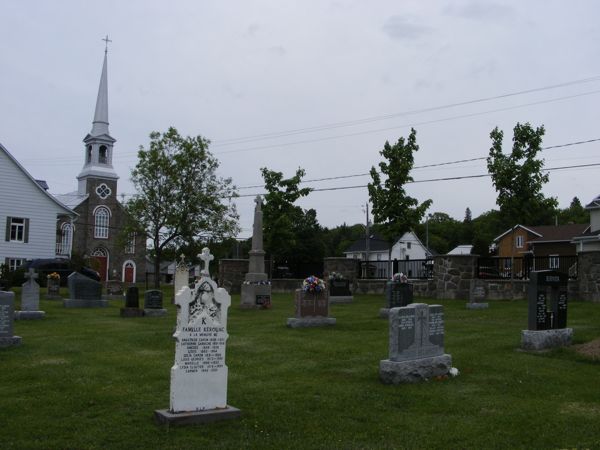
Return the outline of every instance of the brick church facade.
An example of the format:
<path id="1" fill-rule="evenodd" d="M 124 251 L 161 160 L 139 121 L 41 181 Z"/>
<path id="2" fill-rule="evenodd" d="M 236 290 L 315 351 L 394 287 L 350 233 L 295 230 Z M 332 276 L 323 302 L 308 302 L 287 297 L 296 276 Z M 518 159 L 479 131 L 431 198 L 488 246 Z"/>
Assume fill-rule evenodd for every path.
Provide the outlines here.
<path id="1" fill-rule="evenodd" d="M 146 254 L 145 237 L 142 233 L 125 233 L 123 229 L 127 221 L 127 215 L 123 206 L 117 199 L 117 190 L 118 176 L 113 167 L 113 151 L 116 140 L 109 134 L 108 109 L 107 63 L 107 53 L 105 49 L 104 58 L 92 129 L 84 138 L 84 165 L 78 176 L 78 189 L 74 192 L 56 196 L 58 200 L 75 211 L 79 216 L 73 221 L 59 220 L 57 227 L 57 254 L 78 256 L 88 260 L 90 265 L 98 271 L 102 280 L 118 280 L 131 283 L 145 280 L 146 265 L 145 258 Z"/>

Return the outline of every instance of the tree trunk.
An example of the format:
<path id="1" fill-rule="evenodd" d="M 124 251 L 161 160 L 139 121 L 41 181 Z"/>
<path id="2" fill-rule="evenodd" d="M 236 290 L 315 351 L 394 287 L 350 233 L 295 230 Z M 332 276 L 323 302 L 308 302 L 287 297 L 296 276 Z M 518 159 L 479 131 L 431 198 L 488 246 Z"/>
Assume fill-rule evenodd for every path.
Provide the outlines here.
<path id="1" fill-rule="evenodd" d="M 159 248 L 155 245 L 156 253 L 154 261 L 154 288 L 156 289 L 160 289 L 160 268 L 161 252 Z"/>

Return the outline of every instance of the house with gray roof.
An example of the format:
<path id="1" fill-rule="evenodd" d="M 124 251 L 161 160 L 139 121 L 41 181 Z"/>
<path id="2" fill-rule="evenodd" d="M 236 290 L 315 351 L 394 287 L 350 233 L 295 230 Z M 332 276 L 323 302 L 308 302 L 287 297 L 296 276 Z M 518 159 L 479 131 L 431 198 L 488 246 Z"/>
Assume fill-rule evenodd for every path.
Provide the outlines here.
<path id="1" fill-rule="evenodd" d="M 71 248 L 70 235 L 65 242 L 57 242 L 56 226 L 57 220 L 72 226 L 73 221 L 77 216 L 76 212 L 61 202 L 47 191 L 47 185 L 44 181 L 34 179 L 28 172 L 4 146 L 0 144 L 0 212 L 0 223 L 4 224 L 4 238 L 0 240 L 0 264 L 6 264 L 11 271 L 19 268 L 27 260 L 43 258 L 54 258 L 58 247 L 64 244 L 64 253 L 67 258 L 70 254 Z"/>

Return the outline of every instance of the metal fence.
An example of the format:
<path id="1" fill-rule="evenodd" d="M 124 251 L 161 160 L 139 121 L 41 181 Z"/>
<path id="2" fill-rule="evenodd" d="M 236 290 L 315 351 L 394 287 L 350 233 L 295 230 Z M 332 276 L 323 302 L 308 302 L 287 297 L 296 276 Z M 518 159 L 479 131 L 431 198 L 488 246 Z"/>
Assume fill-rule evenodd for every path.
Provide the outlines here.
<path id="1" fill-rule="evenodd" d="M 323 275 L 324 266 L 323 261 L 319 263 L 282 263 L 273 265 L 270 277 L 273 279 L 286 279 L 290 278 L 295 279 L 305 278 L 311 275 L 314 275 L 321 278 Z M 266 265 L 267 268 L 271 265 Z"/>
<path id="2" fill-rule="evenodd" d="M 433 277 L 433 269 L 434 263 L 433 259 L 417 259 L 413 260 L 394 260 L 391 264 L 387 261 L 361 261 L 358 277 L 363 279 L 370 278 L 377 278 L 381 279 L 390 278 L 393 274 L 402 272 L 411 279 L 425 279 Z"/>
<path id="3" fill-rule="evenodd" d="M 506 257 L 478 258 L 476 273 L 478 278 L 485 279 L 529 279 L 530 271 L 549 270 L 553 270 L 567 274 L 572 279 L 577 279 L 577 256 L 547 256 L 543 257 Z"/>

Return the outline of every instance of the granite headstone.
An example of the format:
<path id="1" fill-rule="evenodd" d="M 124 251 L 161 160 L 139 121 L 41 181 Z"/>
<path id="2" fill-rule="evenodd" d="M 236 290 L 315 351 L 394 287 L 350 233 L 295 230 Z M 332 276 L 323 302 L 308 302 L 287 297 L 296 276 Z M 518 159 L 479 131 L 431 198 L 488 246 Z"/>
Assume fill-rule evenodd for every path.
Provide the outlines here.
<path id="1" fill-rule="evenodd" d="M 483 309 L 488 308 L 488 303 L 484 301 L 487 300 L 489 290 L 488 286 L 488 282 L 482 279 L 472 279 L 470 282 L 469 299 L 469 303 L 466 304 L 467 309 Z"/>
<path id="2" fill-rule="evenodd" d="M 63 300 L 63 305 L 68 308 L 87 308 L 108 307 L 108 300 L 102 298 L 102 284 L 99 282 L 77 272 L 73 272 L 68 276 L 69 299 Z"/>
<path id="3" fill-rule="evenodd" d="M 322 290 L 319 292 L 312 292 L 301 289 L 295 290 L 295 317 L 287 319 L 287 326 L 291 328 L 316 327 L 334 325 L 336 324 L 336 319 L 329 316 L 329 293 L 327 289 Z"/>
<path id="4" fill-rule="evenodd" d="M 574 330 L 567 327 L 568 287 L 568 275 L 557 271 L 547 270 L 545 271 L 531 271 L 528 289 L 528 330 L 522 330 L 521 337 L 521 348 L 525 350 L 542 350 L 555 347 L 571 345 Z"/>
<path id="5" fill-rule="evenodd" d="M 443 306 L 416 303 L 403 307 L 390 309 L 389 320 L 389 359 L 380 361 L 380 379 L 387 384 L 411 383 L 428 379 L 434 377 L 448 374 L 451 367 L 451 356 L 444 352 L 444 317 Z"/>
<path id="6" fill-rule="evenodd" d="M 144 315 L 144 311 L 139 308 L 139 291 L 138 287 L 132 286 L 127 288 L 125 299 L 125 307 L 120 309 L 120 313 L 121 317 L 139 317 Z"/>
<path id="7" fill-rule="evenodd" d="M 21 337 L 14 335 L 13 327 L 14 321 L 14 299 L 15 295 L 14 292 L 0 291 L 0 348 L 5 347 L 16 346 L 21 344 Z"/>
<path id="8" fill-rule="evenodd" d="M 35 281 L 38 277 L 33 268 L 30 268 L 28 272 L 24 275 L 28 280 L 22 284 L 21 299 L 21 309 L 15 312 L 15 320 L 33 320 L 45 318 L 45 312 L 39 309 L 40 297 L 40 285 Z"/>
<path id="9" fill-rule="evenodd" d="M 163 295 L 162 291 L 155 289 L 147 290 L 144 295 L 144 315 L 149 316 L 163 316 L 167 314 L 167 310 L 163 308 Z"/>

